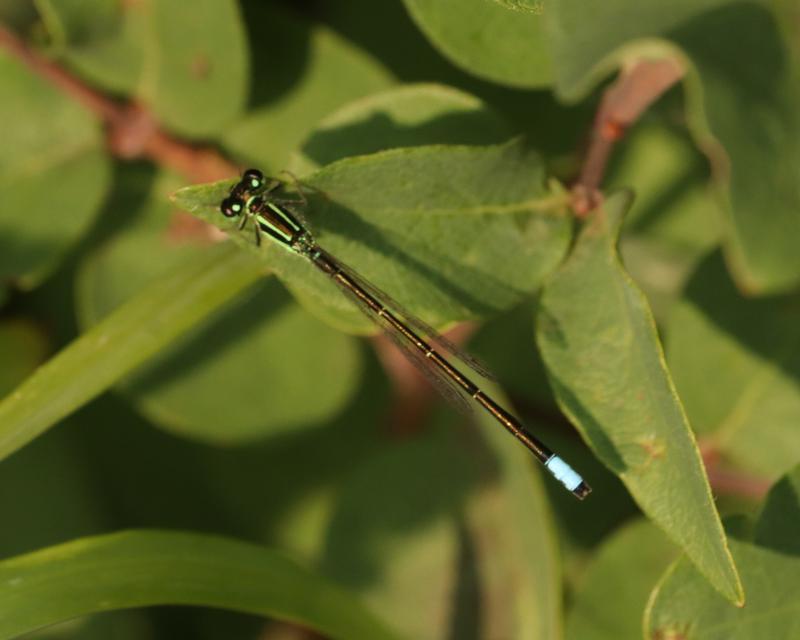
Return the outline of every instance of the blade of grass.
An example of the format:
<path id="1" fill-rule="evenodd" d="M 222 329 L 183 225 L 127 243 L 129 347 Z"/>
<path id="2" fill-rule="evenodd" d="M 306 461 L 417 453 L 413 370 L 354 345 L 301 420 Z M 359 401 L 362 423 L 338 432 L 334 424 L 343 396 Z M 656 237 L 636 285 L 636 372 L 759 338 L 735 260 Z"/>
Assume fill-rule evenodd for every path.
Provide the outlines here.
<path id="1" fill-rule="evenodd" d="M 0 461 L 29 442 L 75 410 L 88 402 L 263 275 L 264 269 L 250 255 L 231 244 L 225 243 L 197 254 L 167 276 L 122 306 L 91 330 L 76 339 L 42 366 L 0 402 Z"/>
<path id="2" fill-rule="evenodd" d="M 166 531 L 126 531 L 114 534 L 80 539 L 0 562 L 0 640 L 8 639 L 54 623 L 97 612 L 154 605 L 189 605 L 222 608 L 296 622 L 321 632 L 330 638 L 380 640 L 396 638 L 352 595 L 273 550 L 219 537 Z"/>

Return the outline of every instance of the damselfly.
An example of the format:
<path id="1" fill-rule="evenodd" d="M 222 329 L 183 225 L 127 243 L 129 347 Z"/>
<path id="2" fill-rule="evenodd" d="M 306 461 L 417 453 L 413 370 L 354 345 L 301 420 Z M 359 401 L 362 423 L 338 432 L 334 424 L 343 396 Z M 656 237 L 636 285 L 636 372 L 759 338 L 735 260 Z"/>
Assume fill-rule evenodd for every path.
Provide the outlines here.
<path id="1" fill-rule="evenodd" d="M 219 206 L 225 217 L 240 219 L 239 230 L 251 222 L 259 246 L 264 234 L 290 251 L 308 260 L 335 283 L 345 295 L 392 338 L 415 365 L 419 366 L 444 394 L 458 403 L 465 403 L 464 396 L 472 398 L 527 447 L 554 477 L 578 498 L 584 499 L 592 490 L 570 466 L 535 437 L 514 417 L 493 400 L 440 353 L 430 342 L 449 352 L 482 376 L 489 377 L 488 372 L 473 358 L 460 352 L 457 347 L 426 324 L 406 311 L 391 298 L 319 246 L 294 207 L 306 205 L 306 199 L 298 185 L 296 198 L 277 197 L 275 193 L 284 183 L 276 178 L 266 178 L 256 169 L 248 169 Z"/>

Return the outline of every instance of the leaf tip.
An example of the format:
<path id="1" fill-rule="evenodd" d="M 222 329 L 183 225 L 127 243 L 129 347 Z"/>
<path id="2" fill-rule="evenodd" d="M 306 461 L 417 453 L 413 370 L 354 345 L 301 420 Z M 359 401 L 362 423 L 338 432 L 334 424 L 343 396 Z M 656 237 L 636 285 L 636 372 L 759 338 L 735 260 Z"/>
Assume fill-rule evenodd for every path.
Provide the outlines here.
<path id="1" fill-rule="evenodd" d="M 746 603 L 746 598 L 741 578 L 737 569 L 734 564 L 734 582 L 732 592 L 726 595 L 727 599 L 736 607 L 740 609 L 744 608 Z"/>
<path id="2" fill-rule="evenodd" d="M 742 583 L 740 579 L 737 574 L 736 593 L 736 598 L 733 603 L 737 608 L 742 609 L 746 606 L 746 598 Z"/>
<path id="3" fill-rule="evenodd" d="M 187 199 L 187 192 L 193 188 L 191 187 L 183 187 L 169 194 L 168 198 L 171 203 L 182 208 L 186 208 Z"/>

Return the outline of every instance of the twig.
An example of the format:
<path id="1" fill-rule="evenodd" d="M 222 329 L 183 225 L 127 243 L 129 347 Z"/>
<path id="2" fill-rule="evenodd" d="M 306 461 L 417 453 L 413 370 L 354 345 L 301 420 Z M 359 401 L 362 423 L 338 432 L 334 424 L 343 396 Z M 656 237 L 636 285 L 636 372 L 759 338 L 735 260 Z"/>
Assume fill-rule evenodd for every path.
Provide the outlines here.
<path id="1" fill-rule="evenodd" d="M 0 24 L 0 47 L 29 68 L 32 72 L 46 80 L 78 102 L 100 119 L 106 126 L 108 148 L 113 155 L 125 159 L 147 157 L 158 165 L 173 170 L 193 182 L 205 182 L 222 178 L 237 173 L 237 167 L 212 148 L 193 145 L 173 137 L 161 129 L 152 114 L 142 105 L 119 103 L 94 90 L 54 62 L 46 58 L 31 48 L 11 31 Z"/>
<path id="2" fill-rule="evenodd" d="M 672 59 L 639 61 L 623 69 L 616 81 L 605 91 L 594 121 L 589 147 L 578 179 L 573 188 L 573 209 L 578 216 L 584 216 L 601 202 L 600 187 L 611 152 L 615 144 L 650 105 L 683 76 L 684 70 L 677 61 Z"/>
<path id="3" fill-rule="evenodd" d="M 739 471 L 727 470 L 712 466 L 707 469 L 710 484 L 714 491 L 719 494 L 743 497 L 758 500 L 763 499 L 771 487 L 771 483 L 766 479 L 744 474 Z"/>
<path id="4" fill-rule="evenodd" d="M 771 483 L 768 479 L 744 473 L 738 470 L 727 469 L 723 465 L 720 454 L 713 443 L 700 441 L 700 449 L 711 487 L 717 494 L 738 496 L 758 500 L 762 500 L 771 487 Z"/>

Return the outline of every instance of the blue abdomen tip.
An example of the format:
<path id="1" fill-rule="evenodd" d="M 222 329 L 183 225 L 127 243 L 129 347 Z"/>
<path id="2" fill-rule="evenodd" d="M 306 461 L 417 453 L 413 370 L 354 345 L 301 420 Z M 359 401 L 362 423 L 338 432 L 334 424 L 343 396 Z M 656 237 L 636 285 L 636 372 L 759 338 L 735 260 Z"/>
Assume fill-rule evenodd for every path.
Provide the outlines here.
<path id="1" fill-rule="evenodd" d="M 545 462 L 545 466 L 556 479 L 560 482 L 570 491 L 575 491 L 583 481 L 580 475 L 576 472 L 562 459 L 558 455 L 554 455 Z"/>

